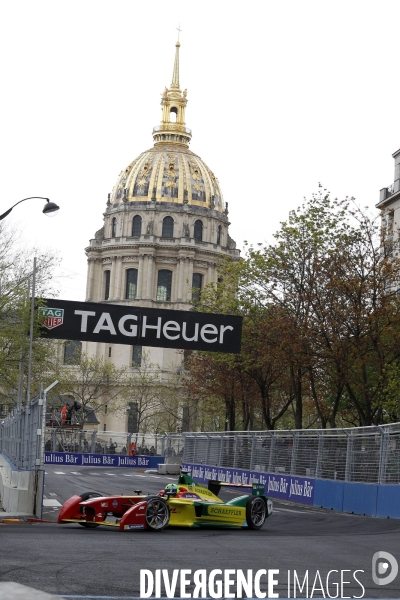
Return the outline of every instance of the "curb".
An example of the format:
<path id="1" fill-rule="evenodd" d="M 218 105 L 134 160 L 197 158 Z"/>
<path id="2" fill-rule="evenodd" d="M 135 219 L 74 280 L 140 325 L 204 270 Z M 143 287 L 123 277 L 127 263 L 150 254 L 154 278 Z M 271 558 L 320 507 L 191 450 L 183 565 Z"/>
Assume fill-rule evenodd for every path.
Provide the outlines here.
<path id="1" fill-rule="evenodd" d="M 23 524 L 46 523 L 54 523 L 54 521 L 47 520 L 41 519 L 34 517 L 17 517 L 19 516 L 1 517 L 0 515 L 0 525 L 3 524 Z"/>
<path id="2" fill-rule="evenodd" d="M 30 524 L 28 520 L 27 519 L 17 518 L 19 517 L 14 518 L 10 517 L 11 518 L 4 518 L 0 520 L 0 523 L 5 524 Z"/>

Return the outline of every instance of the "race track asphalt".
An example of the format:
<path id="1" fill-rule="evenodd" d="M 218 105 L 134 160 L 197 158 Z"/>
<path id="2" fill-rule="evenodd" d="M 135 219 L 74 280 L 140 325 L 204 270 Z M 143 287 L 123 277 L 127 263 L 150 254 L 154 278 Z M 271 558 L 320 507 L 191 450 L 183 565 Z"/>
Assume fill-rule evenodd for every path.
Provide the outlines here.
<path id="1" fill-rule="evenodd" d="M 221 589 L 236 594 L 236 580 L 239 570 L 254 583 L 254 577 L 259 576 L 261 591 L 268 591 L 267 576 L 262 570 L 277 570 L 270 576 L 278 581 L 270 590 L 279 593 L 280 597 L 293 597 L 295 580 L 297 597 L 329 597 L 400 598 L 400 576 L 386 586 L 376 585 L 372 580 L 371 566 L 374 553 L 381 551 L 390 552 L 400 563 L 400 521 L 355 516 L 276 502 L 274 514 L 260 531 L 226 529 L 186 530 L 169 528 L 159 533 L 141 531 L 121 532 L 117 529 L 101 527 L 89 531 L 76 524 L 60 525 L 55 523 L 60 505 L 73 494 L 90 490 L 105 493 L 130 493 L 139 488 L 145 493 L 155 493 L 176 478 L 141 473 L 128 469 L 86 468 L 48 466 L 46 470 L 45 492 L 46 502 L 43 518 L 54 522 L 35 524 L 0 524 L 0 581 L 13 581 L 68 598 L 121 597 L 125 599 L 141 596 L 140 572 L 145 569 L 154 576 L 156 569 L 167 569 L 169 583 L 175 569 L 187 569 L 188 586 L 183 590 L 190 594 L 196 585 L 195 571 L 206 570 L 207 595 Z M 218 589 L 218 581 L 223 578 L 216 572 L 214 585 L 210 580 L 211 571 L 232 569 L 233 573 L 227 576 L 235 583 Z M 224 491 L 226 498 L 238 495 L 237 490 Z M 175 596 L 181 596 L 178 578 Z M 163 586 L 160 593 L 166 594 Z"/>

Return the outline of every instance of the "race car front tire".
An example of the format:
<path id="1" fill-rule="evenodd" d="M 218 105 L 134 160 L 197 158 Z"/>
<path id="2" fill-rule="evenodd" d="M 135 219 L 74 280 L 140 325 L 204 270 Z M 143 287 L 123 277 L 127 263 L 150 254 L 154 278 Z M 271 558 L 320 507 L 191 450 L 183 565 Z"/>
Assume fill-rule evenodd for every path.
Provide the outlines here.
<path id="1" fill-rule="evenodd" d="M 147 502 L 145 514 L 146 528 L 151 531 L 160 531 L 164 529 L 168 525 L 170 518 L 170 512 L 169 507 L 166 501 L 159 496 L 151 497 L 146 500 Z"/>
<path id="2" fill-rule="evenodd" d="M 264 524 L 267 517 L 267 508 L 265 500 L 261 497 L 255 496 L 250 496 L 247 502 L 246 507 L 246 518 L 247 524 L 250 529 L 256 530 L 260 529 Z"/>
<path id="3" fill-rule="evenodd" d="M 85 501 L 91 498 L 98 497 L 102 497 L 102 494 L 95 492 L 85 492 L 80 495 L 81 500 L 84 501 Z"/>
<path id="4" fill-rule="evenodd" d="M 100 497 L 103 495 L 102 494 L 95 492 L 85 492 L 80 495 L 81 500 L 84 501 L 96 497 Z M 79 526 L 80 525 L 86 528 L 95 528 L 99 526 L 99 524 L 85 521 L 87 522 L 79 522 Z M 85 509 L 84 506 L 82 511 L 85 515 Z"/>

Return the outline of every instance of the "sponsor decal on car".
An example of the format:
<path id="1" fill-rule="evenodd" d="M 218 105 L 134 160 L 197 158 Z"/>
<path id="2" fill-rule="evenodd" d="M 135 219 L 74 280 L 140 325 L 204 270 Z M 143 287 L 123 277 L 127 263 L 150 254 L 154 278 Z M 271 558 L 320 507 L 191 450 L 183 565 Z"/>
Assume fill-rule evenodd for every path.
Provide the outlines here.
<path id="1" fill-rule="evenodd" d="M 108 502 L 102 502 L 101 505 L 101 507 L 108 507 Z"/>
<path id="2" fill-rule="evenodd" d="M 114 500 L 112 504 L 112 505 L 115 509 L 118 505 L 118 504 L 117 500 Z"/>
<path id="3" fill-rule="evenodd" d="M 142 524 L 133 524 L 129 525 L 125 525 L 124 528 L 125 530 L 130 529 L 144 529 L 144 525 Z"/>
<path id="4" fill-rule="evenodd" d="M 242 513 L 242 511 L 238 509 L 229 508 L 217 507 L 209 507 L 208 509 L 208 513 L 211 514 L 225 515 L 234 516 L 240 516 Z"/>

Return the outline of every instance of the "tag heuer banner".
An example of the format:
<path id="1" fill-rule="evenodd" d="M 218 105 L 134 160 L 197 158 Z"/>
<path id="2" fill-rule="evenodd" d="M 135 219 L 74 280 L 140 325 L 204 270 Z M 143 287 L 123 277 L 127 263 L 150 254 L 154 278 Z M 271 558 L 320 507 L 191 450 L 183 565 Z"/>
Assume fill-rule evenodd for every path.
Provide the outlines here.
<path id="1" fill-rule="evenodd" d="M 158 347 L 213 351 L 228 353 L 239 353 L 241 345 L 242 317 L 207 313 L 200 313 L 185 311 L 155 309 L 107 304 L 46 299 L 46 306 L 38 308 L 39 314 L 44 320 L 41 336 L 48 338 Z"/>

